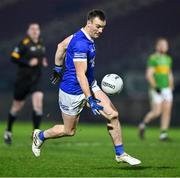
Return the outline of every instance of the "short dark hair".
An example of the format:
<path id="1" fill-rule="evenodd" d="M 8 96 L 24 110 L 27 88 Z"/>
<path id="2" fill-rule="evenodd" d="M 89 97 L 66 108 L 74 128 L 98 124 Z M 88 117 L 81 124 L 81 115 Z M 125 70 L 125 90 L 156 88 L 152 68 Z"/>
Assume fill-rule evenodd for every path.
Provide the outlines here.
<path id="1" fill-rule="evenodd" d="M 107 20 L 106 19 L 104 11 L 98 9 L 94 9 L 90 11 L 89 11 L 87 16 L 87 20 L 92 20 L 97 17 L 101 20 L 103 21 Z"/>

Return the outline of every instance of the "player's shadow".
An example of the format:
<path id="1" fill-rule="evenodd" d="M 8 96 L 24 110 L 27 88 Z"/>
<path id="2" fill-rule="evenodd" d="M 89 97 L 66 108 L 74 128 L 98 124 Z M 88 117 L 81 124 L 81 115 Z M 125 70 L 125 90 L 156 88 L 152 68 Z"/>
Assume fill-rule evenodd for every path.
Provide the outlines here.
<path id="1" fill-rule="evenodd" d="M 121 170 L 140 170 L 155 169 L 160 170 L 160 169 L 164 170 L 162 169 L 175 169 L 178 167 L 163 166 L 128 166 L 124 167 L 120 167 Z M 113 166 L 115 167 L 107 167 L 103 166 L 105 167 L 97 167 L 93 169 L 100 169 L 98 170 L 105 169 L 112 169 L 116 170 L 117 168 L 117 167 Z M 119 166 L 118 168 L 119 169 Z"/>
<path id="2" fill-rule="evenodd" d="M 163 166 L 135 166 L 131 167 L 129 166 L 127 167 L 121 167 L 121 169 L 126 170 L 139 170 L 154 169 L 160 170 L 167 169 L 176 169 L 177 167 Z"/>

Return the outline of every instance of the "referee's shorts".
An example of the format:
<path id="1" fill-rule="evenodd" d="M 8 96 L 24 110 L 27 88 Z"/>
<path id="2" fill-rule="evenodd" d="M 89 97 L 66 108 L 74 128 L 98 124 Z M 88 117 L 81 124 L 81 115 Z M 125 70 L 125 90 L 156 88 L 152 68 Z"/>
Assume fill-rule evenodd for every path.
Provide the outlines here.
<path id="1" fill-rule="evenodd" d="M 42 89 L 42 81 L 41 76 L 32 76 L 32 78 L 31 79 L 19 78 L 16 79 L 14 87 L 14 99 L 18 101 L 21 101 L 25 99 L 28 95 L 33 93 L 37 91 L 42 91 L 40 92 L 44 91 Z"/>

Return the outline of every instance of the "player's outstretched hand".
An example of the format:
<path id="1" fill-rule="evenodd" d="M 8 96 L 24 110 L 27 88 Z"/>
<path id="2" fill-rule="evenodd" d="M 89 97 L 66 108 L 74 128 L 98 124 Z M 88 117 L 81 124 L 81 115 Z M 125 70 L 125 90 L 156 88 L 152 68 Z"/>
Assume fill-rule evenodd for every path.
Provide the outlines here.
<path id="1" fill-rule="evenodd" d="M 53 72 L 50 78 L 52 84 L 57 84 L 60 80 L 62 76 L 62 68 L 64 67 L 55 65 L 54 69 L 53 67 Z"/>
<path id="2" fill-rule="evenodd" d="M 100 103 L 100 100 L 93 98 L 93 96 L 91 96 L 87 98 L 87 100 L 91 108 L 94 115 L 98 115 L 96 114 L 100 115 L 100 114 L 99 110 L 103 110 L 103 107 L 97 104 Z"/>

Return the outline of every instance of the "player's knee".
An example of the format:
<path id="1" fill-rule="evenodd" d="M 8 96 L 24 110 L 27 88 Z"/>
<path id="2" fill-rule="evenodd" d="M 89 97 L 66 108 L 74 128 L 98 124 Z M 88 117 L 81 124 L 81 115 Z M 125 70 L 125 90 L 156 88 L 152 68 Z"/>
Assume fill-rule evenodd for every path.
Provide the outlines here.
<path id="1" fill-rule="evenodd" d="M 109 120 L 116 119 L 120 116 L 119 115 L 118 111 L 113 111 L 108 117 Z"/>
<path id="2" fill-rule="evenodd" d="M 71 130 L 66 130 L 65 133 L 66 136 L 74 136 L 75 134 L 75 130 L 73 129 Z"/>
<path id="3" fill-rule="evenodd" d="M 34 107 L 34 112 L 38 115 L 43 115 L 43 112 L 42 107 Z"/>
<path id="4" fill-rule="evenodd" d="M 154 111 L 154 117 L 159 117 L 161 113 L 161 111 Z"/>
<path id="5" fill-rule="evenodd" d="M 34 110 L 33 113 L 35 116 L 39 116 L 42 117 L 43 115 L 43 114 L 42 110 Z"/>
<path id="6" fill-rule="evenodd" d="M 15 102 L 15 104 L 14 102 L 11 108 L 11 112 L 17 113 L 18 112 L 22 109 L 23 105 L 23 104 L 19 102 Z"/>
<path id="7" fill-rule="evenodd" d="M 43 104 L 42 99 L 37 99 L 33 101 L 33 109 L 37 112 L 42 112 L 42 110 Z"/>
<path id="8" fill-rule="evenodd" d="M 11 113 L 16 113 L 17 114 L 21 109 L 22 108 L 16 107 L 12 107 L 10 110 Z"/>
<path id="9" fill-rule="evenodd" d="M 113 119 L 114 118 L 119 118 L 119 112 L 118 111 L 114 111 Z"/>
<path id="10" fill-rule="evenodd" d="M 42 103 L 40 102 L 36 103 L 33 105 L 33 107 L 34 111 L 38 113 L 42 113 Z"/>

